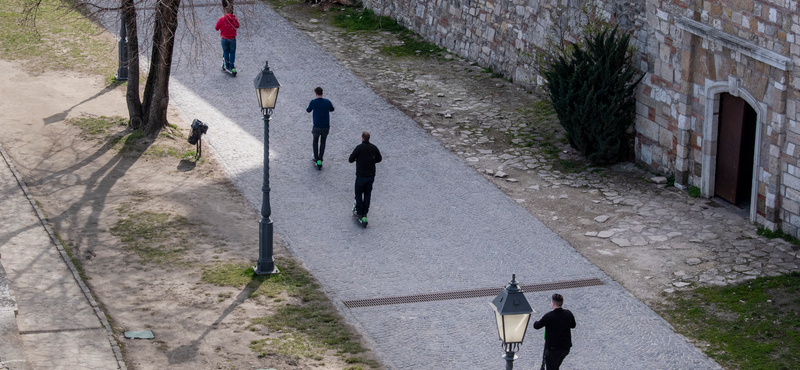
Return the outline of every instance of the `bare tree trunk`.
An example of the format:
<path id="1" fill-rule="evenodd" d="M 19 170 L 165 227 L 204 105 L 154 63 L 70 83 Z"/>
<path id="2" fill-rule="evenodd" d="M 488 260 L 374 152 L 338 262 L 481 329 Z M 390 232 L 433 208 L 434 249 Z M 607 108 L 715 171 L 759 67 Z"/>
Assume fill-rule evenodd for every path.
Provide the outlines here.
<path id="1" fill-rule="evenodd" d="M 145 135 L 152 137 L 158 134 L 162 128 L 167 125 L 167 110 L 169 99 L 168 86 L 172 60 L 173 49 L 178 21 L 177 17 L 180 0 L 159 0 L 156 5 L 155 12 L 155 20 L 153 38 L 153 46 L 149 71 L 144 92 L 143 106 L 144 120 L 144 131 Z"/>
<path id="2" fill-rule="evenodd" d="M 126 94 L 126 100 L 129 113 L 129 127 L 136 129 L 141 128 L 143 122 L 142 118 L 143 114 L 141 99 L 139 93 L 139 80 L 140 76 L 138 36 L 136 9 L 134 0 L 123 0 L 123 9 L 125 16 L 126 36 L 128 52 L 128 82 Z"/>

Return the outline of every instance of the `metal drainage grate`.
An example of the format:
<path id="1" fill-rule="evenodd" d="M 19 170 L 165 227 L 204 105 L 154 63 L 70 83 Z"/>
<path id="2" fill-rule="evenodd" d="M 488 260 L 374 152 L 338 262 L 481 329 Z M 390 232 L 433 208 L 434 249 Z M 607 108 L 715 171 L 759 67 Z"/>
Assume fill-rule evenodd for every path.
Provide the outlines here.
<path id="1" fill-rule="evenodd" d="M 343 302 L 347 307 L 352 308 L 402 304 L 471 298 L 493 296 L 498 294 L 503 288 L 484 288 L 480 289 L 464 290 L 457 291 L 436 293 L 380 298 L 352 300 Z M 520 287 L 526 292 L 536 292 L 577 288 L 603 285 L 603 282 L 597 278 L 591 278 L 589 279 L 584 279 L 547 283 L 523 285 Z"/>

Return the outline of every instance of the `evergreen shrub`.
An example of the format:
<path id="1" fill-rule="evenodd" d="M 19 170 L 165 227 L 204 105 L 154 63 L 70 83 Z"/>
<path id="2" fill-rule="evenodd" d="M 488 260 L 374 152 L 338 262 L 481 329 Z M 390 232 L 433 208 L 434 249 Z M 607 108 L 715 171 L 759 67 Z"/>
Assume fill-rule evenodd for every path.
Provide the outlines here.
<path id="1" fill-rule="evenodd" d="M 631 134 L 626 133 L 635 121 L 635 89 L 643 76 L 636 77 L 637 72 L 633 62 L 633 50 L 629 46 L 630 33 L 619 33 L 616 27 L 612 29 L 605 28 L 586 36 L 583 43 L 573 44 L 565 50 L 544 74 L 547 81 L 545 86 L 561 124 L 565 129 L 569 143 L 594 164 L 611 164 L 627 158 L 630 153 Z"/>

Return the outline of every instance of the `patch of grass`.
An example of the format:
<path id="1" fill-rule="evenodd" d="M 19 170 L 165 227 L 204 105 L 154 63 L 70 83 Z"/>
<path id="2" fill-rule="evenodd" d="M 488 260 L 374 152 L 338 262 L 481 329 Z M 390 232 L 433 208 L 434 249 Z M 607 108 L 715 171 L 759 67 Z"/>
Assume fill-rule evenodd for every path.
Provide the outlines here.
<path id="1" fill-rule="evenodd" d="M 583 172 L 587 166 L 583 165 L 578 162 L 567 160 L 559 159 L 558 163 L 559 170 L 566 173 L 574 173 Z"/>
<path id="2" fill-rule="evenodd" d="M 537 100 L 532 104 L 532 108 L 531 113 L 536 117 L 541 118 L 545 118 L 555 114 L 554 110 L 551 103 L 547 100 Z"/>
<path id="3" fill-rule="evenodd" d="M 554 143 L 568 144 L 568 139 L 565 133 L 559 136 L 559 129 L 554 127 L 555 113 L 549 101 L 545 100 L 538 100 L 533 103 L 517 109 L 517 112 L 529 119 L 525 125 L 526 129 L 519 134 L 525 139 L 524 146 L 532 146 L 537 145 L 541 148 L 543 153 L 551 159 L 557 159 L 561 150 Z"/>
<path id="4" fill-rule="evenodd" d="M 143 154 L 148 156 L 161 157 L 172 157 L 178 159 L 191 159 L 196 157 L 196 150 L 183 150 L 177 149 L 169 145 L 154 144 L 150 146 L 145 150 Z"/>
<path id="5" fill-rule="evenodd" d="M 560 149 L 555 146 L 555 145 L 548 141 L 544 141 L 539 144 L 543 151 L 543 153 L 552 159 L 558 158 L 558 154 L 560 153 Z"/>
<path id="6" fill-rule="evenodd" d="M 693 198 L 697 198 L 701 196 L 701 190 L 699 187 L 695 186 L 690 186 L 688 190 L 688 195 Z"/>
<path id="7" fill-rule="evenodd" d="M 349 357 L 345 359 L 345 363 L 350 364 L 364 364 L 373 368 L 377 368 L 381 366 L 380 365 L 377 361 L 373 360 L 364 359 L 359 357 Z"/>
<path id="8" fill-rule="evenodd" d="M 77 118 L 68 118 L 65 122 L 81 129 L 81 132 L 85 135 L 95 137 L 105 136 L 109 134 L 109 130 L 114 127 L 127 126 L 127 119 L 119 116 L 110 117 L 102 116 L 85 116 Z"/>
<path id="9" fill-rule="evenodd" d="M 297 336 L 290 334 L 286 334 L 280 338 L 265 338 L 260 340 L 252 341 L 250 345 L 251 350 L 258 353 L 261 358 L 269 354 L 275 353 L 293 356 L 298 359 L 302 357 L 311 358 L 317 356 L 317 351 L 314 346 L 306 336 Z"/>
<path id="10" fill-rule="evenodd" d="M 677 292 L 673 299 L 674 308 L 664 310 L 663 314 L 681 333 L 709 345 L 703 350 L 726 368 L 751 369 L 794 369 L 800 361 L 800 274 L 793 272 L 779 277 L 760 277 L 749 282 L 727 287 L 700 287 L 691 291 Z"/>
<path id="11" fill-rule="evenodd" d="M 674 187 L 675 181 L 675 176 L 674 174 L 670 174 L 667 178 L 666 188 L 667 187 Z"/>
<path id="12" fill-rule="evenodd" d="M 62 246 L 75 267 L 79 275 L 83 281 L 87 281 L 91 279 L 91 278 L 87 276 L 80 260 L 80 259 L 75 256 L 74 251 L 74 245 L 70 242 L 64 240 L 60 235 L 56 233 L 55 235 L 59 242 Z"/>
<path id="13" fill-rule="evenodd" d="M 114 226 L 109 229 L 112 235 L 119 237 L 126 249 L 136 252 L 143 262 L 169 263 L 178 261 L 189 248 L 188 232 L 191 225 L 185 217 L 173 215 L 168 213 L 159 213 L 147 211 L 135 213 L 129 211 L 128 207 L 121 207 L 120 212 L 124 217 L 118 220 Z"/>
<path id="14" fill-rule="evenodd" d="M 294 279 L 285 273 L 286 267 L 279 267 L 282 273 L 271 275 L 256 275 L 253 270 L 253 265 L 248 263 L 220 263 L 203 269 L 201 276 L 202 281 L 216 285 L 223 286 L 230 286 L 238 288 L 242 288 L 249 284 L 258 288 L 249 294 L 251 298 L 263 295 L 270 297 L 274 297 L 286 291 L 289 296 L 295 296 L 299 294 L 298 290 L 309 285 L 313 285 L 309 275 L 298 276 Z M 286 262 L 292 269 L 297 268 L 290 262 Z"/>
<path id="15" fill-rule="evenodd" d="M 184 136 L 182 132 L 178 128 L 176 124 L 169 123 L 159 132 L 159 136 L 171 139 L 182 139 Z"/>
<path id="16" fill-rule="evenodd" d="M 402 45 L 387 46 L 382 49 L 382 52 L 385 53 L 397 56 L 424 56 L 435 55 L 445 51 L 446 50 L 434 44 L 424 40 L 422 38 L 410 31 L 404 31 L 399 34 L 399 38 L 402 42 Z"/>
<path id="17" fill-rule="evenodd" d="M 318 356 L 332 349 L 340 356 L 365 352 L 354 334 L 325 296 L 318 284 L 314 282 L 310 274 L 289 259 L 277 259 L 281 274 L 271 275 L 254 275 L 252 265 L 227 263 L 219 264 L 205 268 L 202 273 L 202 280 L 211 284 L 240 287 L 250 284 L 257 289 L 250 296 L 265 295 L 269 297 L 284 293 L 298 300 L 298 304 L 289 303 L 277 306 L 274 314 L 252 320 L 251 326 L 262 325 L 274 331 L 281 330 L 285 335 L 280 338 L 267 338 L 251 342 L 250 348 L 264 357 L 269 353 L 279 353 L 302 357 Z M 374 364 L 366 361 L 362 363 Z"/>
<path id="18" fill-rule="evenodd" d="M 487 73 L 492 75 L 490 76 L 493 78 L 499 78 L 503 77 L 503 74 L 501 73 L 495 72 L 492 68 L 488 67 L 481 69 L 482 74 L 483 73 Z"/>
<path id="19" fill-rule="evenodd" d="M 142 131 L 138 129 L 127 134 L 114 136 L 110 141 L 114 149 L 124 152 L 146 152 L 152 142 L 152 139 L 146 138 Z"/>
<path id="20" fill-rule="evenodd" d="M 348 31 L 388 31 L 394 33 L 399 33 L 408 30 L 390 17 L 386 16 L 377 16 L 371 9 L 342 8 L 339 13 L 334 16 L 332 23 L 333 25 L 344 29 Z"/>
<path id="21" fill-rule="evenodd" d="M 159 145 L 155 144 L 157 145 L 152 145 L 143 153 L 144 155 L 160 157 L 173 157 L 178 159 L 182 159 L 186 153 L 180 153 L 175 149 L 169 146 L 163 145 Z"/>
<path id="22" fill-rule="evenodd" d="M 301 3 L 300 1 L 292 0 L 264 0 L 267 2 L 275 9 L 279 9 L 290 5 Z"/>
<path id="23" fill-rule="evenodd" d="M 775 231 L 770 230 L 762 227 L 757 228 L 757 234 L 766 238 L 771 239 L 779 238 L 793 245 L 800 245 L 800 240 L 796 237 L 792 235 L 786 233 L 779 229 Z"/>
<path id="24" fill-rule="evenodd" d="M 115 39 L 103 29 L 61 1 L 55 0 L 42 0 L 36 16 L 36 25 L 34 29 L 30 23 L 24 23 L 23 0 L 5 0 L 0 3 L 0 49 L 4 58 L 11 60 L 25 60 L 24 68 L 36 71 L 51 69 L 60 70 L 71 70 L 103 76 L 113 75 L 117 65 L 117 52 Z"/>
<path id="25" fill-rule="evenodd" d="M 387 46 L 382 48 L 382 53 L 391 54 L 397 56 L 422 56 L 435 55 L 445 51 L 445 49 L 424 40 L 413 32 L 400 25 L 393 18 L 386 16 L 377 16 L 372 10 L 368 9 L 343 8 L 333 18 L 332 25 L 351 31 L 387 31 L 398 35 L 399 40 L 403 43 L 399 45 Z"/>

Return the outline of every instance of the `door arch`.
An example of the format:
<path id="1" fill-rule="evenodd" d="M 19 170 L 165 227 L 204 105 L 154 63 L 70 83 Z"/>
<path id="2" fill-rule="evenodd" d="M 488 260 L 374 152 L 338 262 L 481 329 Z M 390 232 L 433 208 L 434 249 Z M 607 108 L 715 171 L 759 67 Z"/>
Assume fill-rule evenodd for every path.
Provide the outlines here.
<path id="1" fill-rule="evenodd" d="M 709 198 L 715 195 L 716 191 L 717 159 L 717 153 L 719 142 L 719 131 L 720 125 L 719 118 L 721 97 L 723 93 L 743 99 L 753 110 L 755 114 L 755 135 L 753 145 L 753 149 L 750 200 L 750 221 L 755 223 L 757 216 L 757 207 L 759 162 L 761 147 L 760 142 L 765 121 L 766 106 L 755 99 L 751 94 L 741 87 L 741 79 L 731 76 L 725 81 L 716 81 L 706 80 L 705 89 L 706 102 L 705 117 L 703 128 L 702 155 L 701 194 L 705 197 Z"/>

